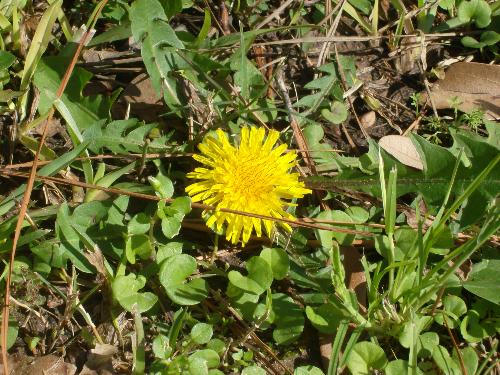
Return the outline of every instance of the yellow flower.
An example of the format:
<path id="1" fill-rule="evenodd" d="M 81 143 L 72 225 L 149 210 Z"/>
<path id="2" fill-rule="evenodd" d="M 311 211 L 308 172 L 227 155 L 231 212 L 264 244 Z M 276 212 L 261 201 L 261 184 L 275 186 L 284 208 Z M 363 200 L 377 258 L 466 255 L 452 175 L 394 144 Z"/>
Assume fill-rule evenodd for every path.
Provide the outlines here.
<path id="1" fill-rule="evenodd" d="M 224 208 L 279 218 L 295 219 L 283 208 L 294 205 L 288 201 L 311 193 L 298 178 L 298 173 L 290 173 L 290 169 L 297 164 L 295 152 L 285 153 L 288 145 L 284 144 L 274 147 L 279 137 L 279 132 L 271 130 L 264 141 L 266 133 L 264 128 L 244 127 L 241 132 L 241 143 L 235 146 L 230 143 L 226 134 L 221 129 L 217 130 L 217 138 L 208 136 L 198 147 L 202 154 L 193 157 L 205 166 L 187 174 L 187 177 L 201 180 L 188 186 L 186 190 L 194 202 L 201 202 L 215 207 L 215 211 L 210 211 L 207 224 L 210 228 L 215 224 L 218 231 L 225 227 L 227 240 L 235 244 L 241 240 L 243 246 L 247 243 L 254 228 L 258 237 L 262 235 L 261 224 L 270 237 L 273 230 L 273 221 L 219 211 Z M 292 230 L 288 224 L 279 222 L 286 230 Z"/>

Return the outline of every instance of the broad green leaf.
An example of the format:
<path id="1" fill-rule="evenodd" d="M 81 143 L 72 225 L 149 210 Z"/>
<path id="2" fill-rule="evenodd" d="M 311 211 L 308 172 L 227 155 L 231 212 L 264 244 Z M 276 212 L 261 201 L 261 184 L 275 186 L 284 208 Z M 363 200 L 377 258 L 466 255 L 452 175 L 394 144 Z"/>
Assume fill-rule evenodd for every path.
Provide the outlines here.
<path id="1" fill-rule="evenodd" d="M 89 127 L 98 121 L 109 117 L 109 110 L 112 103 L 109 97 L 103 95 L 91 96 L 82 96 L 83 87 L 88 83 L 92 76 L 92 74 L 82 68 L 76 67 L 73 72 L 66 88 L 64 92 L 59 100 L 64 104 L 65 112 L 65 119 L 68 119 L 70 115 L 79 131 L 82 132 Z M 34 75 L 34 84 L 40 91 L 41 95 L 38 110 L 42 114 L 48 112 L 56 98 L 56 93 L 60 85 L 63 74 L 67 66 L 67 58 L 63 57 L 45 57 L 40 62 Z"/>
<path id="2" fill-rule="evenodd" d="M 193 353 L 189 358 L 190 361 L 194 359 L 201 359 L 206 362 L 208 368 L 215 368 L 219 366 L 220 360 L 219 355 L 214 350 L 208 349 L 201 349 L 203 350 L 198 350 Z"/>
<path id="3" fill-rule="evenodd" d="M 308 365 L 307 366 L 303 366 L 297 367 L 294 371 L 293 375 L 324 375 L 324 372 L 316 366 Z"/>
<path id="4" fill-rule="evenodd" d="M 272 309 L 275 315 L 273 323 L 277 326 L 276 327 L 273 332 L 273 338 L 278 345 L 284 345 L 289 344 L 297 340 L 304 330 L 304 317 L 302 309 L 292 300 L 292 298 L 282 293 L 276 293 L 272 295 Z"/>
<path id="5" fill-rule="evenodd" d="M 16 58 L 14 55 L 6 51 L 1 51 L 0 49 L 0 71 L 8 69 L 11 65 L 15 62 Z"/>
<path id="6" fill-rule="evenodd" d="M 172 351 L 172 349 L 169 344 L 168 337 L 164 335 L 160 334 L 161 335 L 156 336 L 152 344 L 152 349 L 155 356 L 156 357 L 162 359 L 166 359 L 171 355 Z"/>
<path id="7" fill-rule="evenodd" d="M 209 342 L 213 334 L 213 330 L 212 325 L 204 323 L 196 323 L 191 330 L 191 339 L 197 344 L 205 344 Z"/>
<path id="8" fill-rule="evenodd" d="M 138 291 L 146 285 L 146 279 L 141 276 L 136 277 L 136 275 L 131 273 L 125 276 L 118 276 L 112 283 L 112 287 L 113 295 L 123 308 L 130 312 L 134 311 L 132 306 L 136 305 L 137 309 L 140 313 L 146 312 L 154 306 L 158 300 L 157 296 L 150 292 L 141 293 Z"/>
<path id="9" fill-rule="evenodd" d="M 448 351 L 444 346 L 439 345 L 434 348 L 432 355 L 435 362 L 438 366 L 445 374 L 452 375 L 462 375 L 459 364 L 453 360 Z"/>
<path id="10" fill-rule="evenodd" d="M 405 360 L 397 359 L 399 360 L 390 361 L 384 369 L 384 374 L 389 375 L 408 375 L 412 374 L 411 368 L 409 366 L 408 362 Z M 415 373 L 419 375 L 423 374 L 423 372 L 417 367 Z"/>
<path id="11" fill-rule="evenodd" d="M 476 369 L 477 371 L 479 359 L 477 354 L 473 347 L 468 346 L 460 349 L 461 357 L 464 363 L 465 368 L 468 374 L 477 374 Z M 453 350 L 452 357 L 456 363 L 460 363 L 456 350 Z"/>
<path id="12" fill-rule="evenodd" d="M 458 17 L 460 21 L 465 23 L 469 22 L 474 21 L 478 28 L 485 28 L 490 24 L 491 20 L 491 8 L 485 0 L 472 0 L 468 1 L 462 1 L 458 7 Z"/>
<path id="13" fill-rule="evenodd" d="M 371 373 L 372 369 L 381 370 L 387 365 L 387 358 L 383 349 L 379 346 L 371 342 L 363 341 L 355 344 L 347 360 L 347 366 L 353 375 L 365 375 Z"/>
<path id="14" fill-rule="evenodd" d="M 327 303 L 315 308 L 307 305 L 305 310 L 307 317 L 311 322 L 315 328 L 319 331 L 323 333 L 332 334 L 336 332 L 341 320 L 348 319 L 348 315 L 344 312 L 340 310 L 332 304 Z"/>
<path id="15" fill-rule="evenodd" d="M 421 334 L 420 334 L 417 340 L 417 352 L 419 357 L 429 357 L 433 353 L 434 349 L 439 343 L 439 335 L 435 332 L 426 332 Z"/>
<path id="16" fill-rule="evenodd" d="M 287 254 L 283 249 L 279 248 L 265 248 L 261 251 L 260 255 L 271 267 L 273 274 L 273 278 L 277 280 L 281 280 L 286 277 L 290 266 L 289 258 Z"/>
<path id="17" fill-rule="evenodd" d="M 464 288 L 470 292 L 493 303 L 500 304 L 500 285 L 498 281 L 500 276 L 500 259 L 484 259 L 483 261 L 474 265 L 468 279 L 463 284 Z"/>
<path id="18" fill-rule="evenodd" d="M 164 245 L 160 245 L 158 248 L 156 256 L 156 260 L 157 264 L 161 264 L 162 261 L 174 255 L 180 254 L 182 253 L 183 243 L 179 242 L 170 242 Z"/>
<path id="19" fill-rule="evenodd" d="M 186 254 L 174 255 L 166 259 L 162 264 L 160 268 L 159 277 L 161 283 L 165 289 L 167 294 L 172 301 L 181 305 L 195 305 L 205 299 L 208 293 L 208 288 L 204 279 L 196 278 L 186 283 L 188 277 L 192 275 L 197 269 L 196 259 Z"/>
<path id="20" fill-rule="evenodd" d="M 135 215 L 134 215 L 128 224 L 127 229 L 128 227 L 128 233 L 133 235 L 136 234 L 142 234 L 147 233 L 149 229 L 151 224 L 151 220 L 149 216 L 142 212 Z"/>
<path id="21" fill-rule="evenodd" d="M 245 367 L 241 373 L 241 375 L 266 375 L 266 371 L 260 367 L 256 366 L 257 365 L 253 365 L 251 366 Z"/>
<path id="22" fill-rule="evenodd" d="M 181 221 L 176 217 L 171 216 L 173 217 L 166 217 L 161 219 L 161 228 L 163 233 L 167 238 L 171 239 L 179 234 L 181 227 Z"/>
<path id="23" fill-rule="evenodd" d="M 381 149 L 380 153 L 384 162 L 384 167 L 387 174 L 393 167 L 397 167 L 398 172 L 397 187 L 396 191 L 398 196 L 410 193 L 421 193 L 428 204 L 435 205 L 441 204 L 449 186 L 456 162 L 458 148 L 464 147 L 467 157 L 471 162 L 469 166 L 460 163 L 455 181 L 452 187 L 452 193 L 459 195 L 466 190 L 472 182 L 486 167 L 491 160 L 495 158 L 499 151 L 493 144 L 485 139 L 467 134 L 452 133 L 456 145 L 449 149 L 435 145 L 416 135 L 412 135 L 412 139 L 424 164 L 424 171 L 415 170 L 400 163 Z M 359 190 L 377 196 L 381 195 L 378 174 L 378 145 L 370 140 L 370 147 L 368 153 L 358 158 L 356 163 L 347 164 L 335 178 L 317 177 L 307 177 L 307 185 L 312 188 L 319 188 L 328 190 L 328 186 Z M 462 208 L 461 219 L 461 227 L 465 227 L 479 220 L 484 213 L 488 204 L 500 189 L 500 165 L 497 165 L 479 186 Z"/>
<path id="24" fill-rule="evenodd" d="M 273 279 L 273 274 L 271 266 L 263 258 L 254 256 L 247 261 L 245 266 L 248 272 L 248 276 L 243 276 L 240 272 L 232 270 L 228 274 L 228 278 L 231 284 L 240 289 L 253 294 L 259 295 L 266 291 L 271 286 Z"/>
<path id="25" fill-rule="evenodd" d="M 174 192 L 174 187 L 171 179 L 164 175 L 160 173 L 155 177 L 150 176 L 148 179 L 160 198 L 165 199 L 171 198 Z"/>
<path id="26" fill-rule="evenodd" d="M 176 49 L 183 49 L 184 45 L 177 36 L 175 32 L 168 23 L 168 19 L 159 1 L 155 0 L 136 0 L 132 5 L 130 9 L 130 18 L 134 39 L 142 44 L 141 52 L 143 60 L 156 92 L 163 95 L 166 103 L 174 110 L 179 110 L 180 103 L 177 93 L 180 88 L 172 73 L 181 69 L 186 63 L 180 58 Z"/>
<path id="27" fill-rule="evenodd" d="M 125 249 L 128 262 L 135 265 L 135 260 L 137 256 L 144 260 L 149 258 L 152 251 L 152 247 L 149 236 L 144 234 L 139 234 L 135 235 L 131 235 L 127 237 Z"/>
<path id="28" fill-rule="evenodd" d="M 103 121 L 96 122 L 82 133 L 84 138 L 90 141 L 89 149 L 96 153 L 100 153 L 104 150 L 109 150 L 117 154 L 142 153 L 146 146 L 146 140 L 148 139 L 150 132 L 158 126 L 156 123 L 146 124 L 135 119 L 129 119 L 127 120 L 118 120 L 107 123 Z M 172 149 L 167 144 L 169 136 L 161 136 L 148 143 L 148 150 L 152 152 L 164 152 Z"/>
<path id="29" fill-rule="evenodd" d="M 324 109 L 320 112 L 325 119 L 334 124 L 340 124 L 346 120 L 348 116 L 348 112 L 347 108 L 344 103 L 335 100 L 332 104 L 330 109 Z"/>

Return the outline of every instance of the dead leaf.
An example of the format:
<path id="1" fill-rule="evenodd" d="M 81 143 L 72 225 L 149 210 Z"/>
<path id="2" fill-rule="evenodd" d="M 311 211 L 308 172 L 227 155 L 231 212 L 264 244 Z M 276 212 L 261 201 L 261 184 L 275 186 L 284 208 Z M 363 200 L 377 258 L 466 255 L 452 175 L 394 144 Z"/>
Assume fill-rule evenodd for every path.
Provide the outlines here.
<path id="1" fill-rule="evenodd" d="M 165 112 L 165 107 L 163 104 L 162 100 L 157 94 L 152 85 L 151 79 L 145 74 L 140 74 L 132 80 L 132 81 L 125 89 L 121 98 L 113 107 L 113 114 L 114 118 L 124 118 L 127 104 L 130 104 L 130 115 L 140 118 L 147 122 L 153 122 L 158 120 L 159 115 Z"/>
<path id="2" fill-rule="evenodd" d="M 485 117 L 489 120 L 496 120 L 500 119 L 500 66 L 468 62 L 461 62 L 453 64 L 449 67 L 445 74 L 445 78 L 434 84 L 431 91 L 431 95 L 434 103 L 437 109 L 453 108 L 454 102 L 458 102 L 458 109 L 463 112 L 470 112 L 471 110 L 479 108 L 485 111 Z M 422 93 L 423 100 L 427 100 L 427 93 Z"/>
<path id="3" fill-rule="evenodd" d="M 9 372 L 12 374 L 48 375 L 74 375 L 77 369 L 75 365 L 65 362 L 63 358 L 53 355 L 48 355 L 34 358 L 20 354 L 9 356 Z M 0 375 L 3 375 L 3 367 L 0 365 Z"/>
<path id="4" fill-rule="evenodd" d="M 360 117 L 360 121 L 364 128 L 366 129 L 370 128 L 374 126 L 376 121 L 376 115 L 375 111 L 370 111 L 366 113 L 365 113 Z"/>
<path id="5" fill-rule="evenodd" d="M 114 374 L 112 362 L 113 355 L 118 354 L 118 348 L 112 345 L 106 344 L 97 344 L 95 348 L 91 350 L 91 352 L 88 357 L 87 361 L 79 375 L 110 374 Z"/>
<path id="6" fill-rule="evenodd" d="M 379 145 L 387 152 L 403 164 L 417 169 L 419 170 L 423 170 L 423 163 L 419 155 L 415 146 L 410 138 L 398 135 L 389 135 L 382 137 L 379 141 Z"/>

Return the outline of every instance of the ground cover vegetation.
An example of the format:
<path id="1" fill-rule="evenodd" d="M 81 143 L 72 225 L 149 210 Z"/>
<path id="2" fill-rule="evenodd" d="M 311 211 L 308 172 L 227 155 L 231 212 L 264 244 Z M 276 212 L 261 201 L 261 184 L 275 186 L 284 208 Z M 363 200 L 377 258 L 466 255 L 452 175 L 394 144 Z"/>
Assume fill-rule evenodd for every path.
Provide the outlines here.
<path id="1" fill-rule="evenodd" d="M 498 58 L 500 2 L 487 0 L 133 0 L 84 1 L 0 0 L 0 238 L 2 313 L 2 373 L 28 374 L 292 374 L 296 375 L 345 374 L 499 374 L 500 288 L 499 225 L 500 156 Z"/>

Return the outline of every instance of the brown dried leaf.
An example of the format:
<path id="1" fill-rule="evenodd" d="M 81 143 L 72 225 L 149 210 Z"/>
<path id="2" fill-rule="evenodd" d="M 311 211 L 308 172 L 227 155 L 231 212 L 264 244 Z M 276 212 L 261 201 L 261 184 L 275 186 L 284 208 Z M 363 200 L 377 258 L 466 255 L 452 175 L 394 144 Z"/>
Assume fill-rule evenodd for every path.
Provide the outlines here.
<path id="1" fill-rule="evenodd" d="M 379 145 L 387 152 L 403 164 L 423 171 L 423 164 L 415 146 L 411 140 L 407 137 L 402 136 L 398 135 L 389 135 L 382 137 L 379 141 Z"/>
<path id="2" fill-rule="evenodd" d="M 431 94 L 434 103 L 437 109 L 454 108 L 452 104 L 457 98 L 459 103 L 458 110 L 465 112 L 469 112 L 474 109 L 480 108 L 485 111 L 486 118 L 490 120 L 496 120 L 500 119 L 500 66 L 468 62 L 459 62 L 450 66 L 446 72 L 444 80 L 440 80 L 432 87 Z M 423 97 L 427 100 L 427 95 L 423 92 Z"/>

